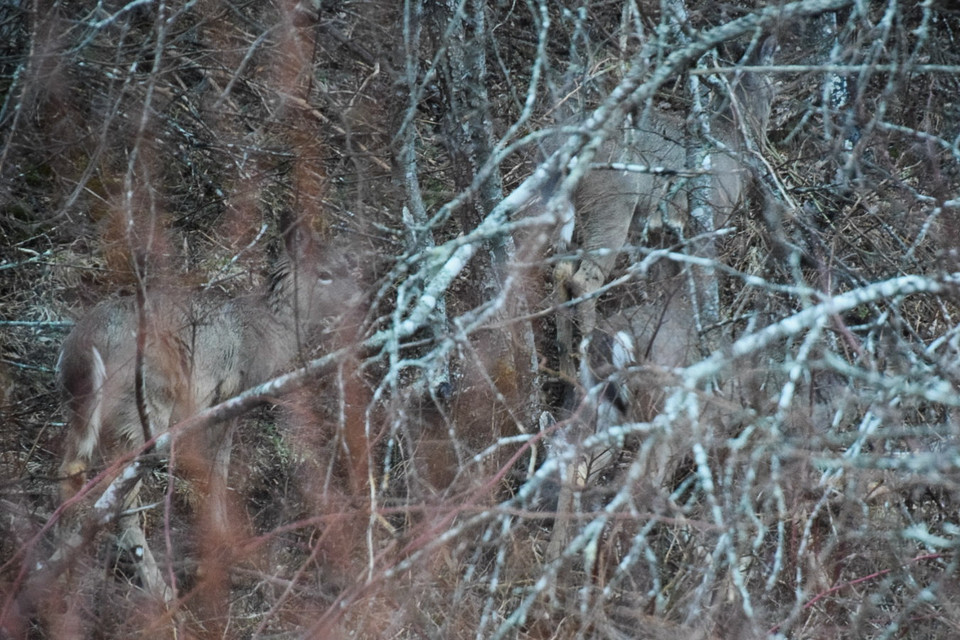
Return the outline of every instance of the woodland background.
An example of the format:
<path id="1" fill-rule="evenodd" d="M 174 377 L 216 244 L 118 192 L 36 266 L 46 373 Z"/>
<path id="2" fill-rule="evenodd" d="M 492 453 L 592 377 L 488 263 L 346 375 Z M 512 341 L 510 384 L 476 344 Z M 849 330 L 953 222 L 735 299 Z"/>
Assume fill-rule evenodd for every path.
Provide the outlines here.
<path id="1" fill-rule="evenodd" d="M 960 338 L 955 271 L 960 270 L 960 10 L 952 2 L 776 2 L 479 0 L 34 2 L 5 0 L 0 12 L 0 637 L 463 638 L 951 638 L 960 636 L 960 424 Z M 234 452 L 231 486 L 243 508 L 230 544 L 228 617 L 205 621 L 191 605 L 205 585 L 196 569 L 191 487 L 157 469 L 147 481 L 144 518 L 154 551 L 176 574 L 178 600 L 167 610 L 114 567 L 106 529 L 82 560 L 67 598 L 53 600 L 30 573 L 52 550 L 63 421 L 53 377 L 58 348 L 73 319 L 100 299 L 131 292 L 135 261 L 190 290 L 251 291 L 262 285 L 280 246 L 280 225 L 299 215 L 350 265 L 365 302 L 351 320 L 357 348 L 350 364 L 304 377 L 301 387 L 246 415 Z M 599 394 L 558 376 L 551 274 L 563 252 L 551 250 L 570 162 L 598 136 L 621 136 L 623 116 L 645 107 L 686 115 L 698 90 L 723 94 L 716 68 L 741 68 L 769 33 L 780 46 L 771 77 L 778 88 L 769 131 L 742 163 L 761 176 L 731 225 L 715 235 L 720 340 L 703 335 L 702 360 L 664 383 L 665 411 L 644 421 L 588 418 Z M 657 247 L 685 255 L 682 241 L 655 247 L 633 237 L 599 306 L 607 313 L 647 287 L 644 272 L 628 268 Z M 560 469 L 573 460 L 588 460 L 592 469 L 565 515 L 568 537 L 551 553 Z M 369 476 L 351 479 L 344 440 L 359 435 L 368 443 Z M 616 113 L 603 129 L 557 129 L 598 106 Z M 671 445 L 669 481 L 651 483 L 650 452 Z"/>

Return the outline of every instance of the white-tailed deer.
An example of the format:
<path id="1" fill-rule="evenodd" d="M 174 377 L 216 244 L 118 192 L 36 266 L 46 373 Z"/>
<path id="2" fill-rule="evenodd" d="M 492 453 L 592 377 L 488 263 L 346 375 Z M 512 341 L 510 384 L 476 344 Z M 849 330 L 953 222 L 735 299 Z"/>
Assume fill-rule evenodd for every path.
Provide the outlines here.
<path id="1" fill-rule="evenodd" d="M 682 118 L 654 112 L 618 139 L 605 142 L 594 159 L 598 163 L 630 163 L 658 169 L 654 172 L 596 168 L 584 176 L 574 196 L 575 234 L 582 256 L 578 263 L 560 262 L 553 275 L 558 309 L 556 320 L 560 374 L 569 383 L 578 380 L 587 388 L 597 378 L 588 361 L 581 362 L 579 377 L 574 353 L 587 357 L 597 324 L 596 300 L 593 294 L 606 282 L 625 243 L 643 231 L 665 226 L 681 233 L 690 212 L 690 183 L 680 175 L 687 169 L 686 127 Z M 624 359 L 666 369 L 687 365 L 699 346 L 695 318 L 696 304 L 675 265 L 658 265 L 647 285 L 647 302 L 626 319 L 622 316 L 616 321 L 625 326 L 611 329 L 613 335 L 633 343 L 620 345 L 620 356 L 614 341 L 608 364 L 618 367 Z M 710 149 L 708 191 L 702 198 L 713 208 L 714 225 L 727 219 L 741 200 L 748 178 L 739 154 L 743 153 L 747 135 L 762 134 L 768 125 L 774 86 L 766 76 L 746 72 L 733 79 L 727 107 L 719 109 L 710 117 L 710 133 L 723 147 Z M 573 503 L 572 488 L 585 482 L 591 465 L 582 460 L 566 465 L 557 504 L 557 518 L 546 554 L 551 559 L 559 557 L 569 538 L 567 517 Z M 654 408 L 660 403 L 657 384 L 651 384 L 649 398 L 624 399 Z M 760 61 L 769 63 L 778 44 L 771 36 L 761 47 Z M 576 390 L 564 399 L 568 408 L 580 403 Z M 573 314 L 582 339 L 579 348 L 575 345 Z M 572 315 L 563 304 L 581 297 Z M 600 413 L 611 406 L 602 400 L 595 408 Z M 565 436 L 568 441 L 579 442 L 583 434 Z"/>
<path id="2" fill-rule="evenodd" d="M 577 305 L 576 314 L 581 336 L 587 337 L 596 325 L 596 299 L 590 296 L 605 283 L 622 248 L 630 237 L 637 237 L 642 230 L 665 226 L 682 231 L 690 209 L 688 179 L 674 174 L 687 168 L 686 134 L 683 119 L 655 112 L 645 121 L 626 131 L 622 139 L 608 141 L 597 154 L 596 163 L 631 163 L 667 170 L 658 173 L 597 168 L 584 176 L 574 196 L 577 238 L 583 255 L 578 264 L 568 262 L 560 264 L 554 274 L 558 303 L 585 296 Z M 741 200 L 749 174 L 738 154 L 744 153 L 745 135 L 762 135 L 768 124 L 774 91 L 770 78 L 760 74 L 745 72 L 733 80 L 727 108 L 719 109 L 711 119 L 711 135 L 722 143 L 725 149 L 713 149 L 709 154 L 710 177 L 708 191 L 703 198 L 713 207 L 715 224 L 725 222 Z M 574 380 L 574 327 L 569 314 L 560 312 L 556 321 L 561 374 Z M 777 45 L 771 36 L 764 42 L 760 55 L 761 64 L 770 62 Z"/>
<path id="3" fill-rule="evenodd" d="M 76 325 L 63 344 L 58 363 L 58 376 L 66 409 L 67 427 L 63 460 L 60 470 L 62 499 L 70 498 L 85 482 L 88 469 L 142 448 L 146 439 L 164 432 L 179 421 L 280 373 L 295 362 L 305 346 L 356 299 L 356 290 L 337 256 L 321 255 L 321 249 L 305 225 L 296 224 L 285 233 L 286 254 L 280 259 L 265 291 L 234 298 L 218 297 L 213 291 L 191 292 L 173 288 L 148 289 L 143 297 L 144 322 L 139 321 L 137 299 L 130 297 L 107 300 L 90 311 Z M 230 422 L 214 426 L 190 440 L 190 446 L 177 448 L 179 458 L 199 468 L 199 490 L 207 495 L 202 517 L 212 536 L 229 526 L 226 503 L 228 466 L 234 425 Z M 168 599 L 170 594 L 145 541 L 137 514 L 121 518 L 121 544 L 139 556 L 138 570 L 143 587 Z M 138 337 L 141 355 L 142 403 L 138 407 L 137 390 Z M 136 487 L 127 495 L 126 508 L 136 501 Z"/>

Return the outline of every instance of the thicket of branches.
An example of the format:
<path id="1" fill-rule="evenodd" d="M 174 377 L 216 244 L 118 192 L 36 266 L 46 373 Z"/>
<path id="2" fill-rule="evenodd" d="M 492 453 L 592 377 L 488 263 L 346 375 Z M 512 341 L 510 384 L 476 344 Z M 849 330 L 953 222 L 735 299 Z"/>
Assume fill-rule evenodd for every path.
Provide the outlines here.
<path id="1" fill-rule="evenodd" d="M 791 3 L 460 1 L 158 2 L 6 2 L 0 5 L 0 409 L 0 637 L 949 638 L 960 635 L 960 473 L 958 285 L 960 266 L 960 17 L 951 4 L 806 0 Z M 265 288 L 287 223 L 308 224 L 326 250 L 343 256 L 363 303 L 343 316 L 347 340 L 308 342 L 286 378 L 173 427 L 175 437 L 208 421 L 243 413 L 228 483 L 238 506 L 229 540 L 206 540 L 196 516 L 206 503 L 175 465 L 151 460 L 141 493 L 143 529 L 176 597 L 166 603 L 144 588 L 115 549 L 116 514 L 79 516 L 84 543 L 62 547 L 68 525 L 57 494 L 65 425 L 53 376 L 60 344 L 76 318 L 101 299 L 131 294 L 142 281 L 206 297 Z M 651 209 L 635 221 L 604 286 L 563 303 L 554 274 L 605 255 L 560 239 L 592 174 L 642 172 L 667 161 L 663 153 L 625 154 L 650 120 L 676 122 L 686 166 L 666 166 Z M 729 141 L 709 116 L 729 109 L 744 141 L 708 156 L 732 158 L 744 192 L 731 216 L 712 215 L 707 149 Z M 741 111 L 749 78 L 763 78 L 776 89 L 766 132 L 751 130 Z M 198 559 L 215 547 L 230 589 L 218 607 L 200 606 L 211 579 Z M 100 494 L 128 460 L 100 462 L 90 495 Z M 653 225 L 680 191 L 691 210 Z M 562 321 L 573 321 L 575 344 L 557 346 Z M 596 304 L 596 332 L 583 321 L 589 304 Z M 601 191 L 591 191 L 597 212 L 609 209 Z M 759 60 L 765 43 L 775 43 L 773 62 Z M 566 347 L 577 371 L 563 371 Z"/>

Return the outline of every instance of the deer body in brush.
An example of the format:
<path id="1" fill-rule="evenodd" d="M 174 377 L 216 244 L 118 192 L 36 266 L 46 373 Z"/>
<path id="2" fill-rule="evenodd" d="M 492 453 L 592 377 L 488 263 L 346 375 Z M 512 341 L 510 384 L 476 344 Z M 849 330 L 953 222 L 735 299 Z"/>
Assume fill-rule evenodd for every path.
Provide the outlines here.
<path id="1" fill-rule="evenodd" d="M 88 469 L 141 449 L 147 438 L 154 438 L 182 420 L 287 370 L 324 329 L 334 325 L 357 294 L 336 256 L 324 256 L 310 233 L 296 226 L 285 235 L 286 249 L 264 291 L 232 298 L 176 288 L 148 288 L 143 295 L 143 322 L 135 297 L 106 300 L 81 318 L 63 343 L 58 364 L 58 374 L 67 420 L 61 475 L 61 497 L 68 500 L 84 485 Z M 187 435 L 189 444 L 178 448 L 179 458 L 207 501 L 201 517 L 212 532 L 229 530 L 227 477 L 235 419 Z M 170 594 L 146 544 L 137 516 L 128 514 L 120 518 L 121 547 L 135 548 L 143 586 L 169 600 Z M 137 390 L 138 348 L 141 353 L 142 403 L 138 405 Z M 128 492 L 122 506 L 131 507 L 136 501 L 138 486 Z"/>
<path id="2" fill-rule="evenodd" d="M 150 429 L 162 432 L 175 423 L 274 376 L 294 362 L 306 341 L 341 308 L 350 293 L 321 262 L 312 243 L 283 258 L 278 264 L 266 291 L 225 299 L 211 292 L 189 293 L 174 289 L 147 290 L 144 300 L 143 388 Z M 137 407 L 135 388 L 138 322 L 137 302 L 132 296 L 102 302 L 79 321 L 63 344 L 58 365 L 58 375 L 68 414 L 65 454 L 61 471 L 65 479 L 64 494 L 69 497 L 92 460 L 139 448 L 144 442 L 144 430 Z"/>
<path id="3" fill-rule="evenodd" d="M 597 164 L 626 163 L 667 171 L 635 171 L 612 168 L 596 168 L 585 175 L 574 195 L 575 235 L 582 253 L 580 260 L 561 263 L 554 274 L 559 303 L 585 296 L 577 306 L 576 319 L 582 336 L 587 336 L 596 327 L 596 300 L 590 296 L 605 283 L 614 267 L 619 252 L 630 238 L 665 226 L 682 233 L 690 213 L 692 180 L 687 169 L 687 137 L 684 119 L 654 111 L 617 139 L 607 141 L 594 157 Z M 768 77 L 745 71 L 741 76 L 732 80 L 729 103 L 717 108 L 710 119 L 711 137 L 721 144 L 708 148 L 707 161 L 699 170 L 707 168 L 706 191 L 700 195 L 713 210 L 714 225 L 725 222 L 742 199 L 750 175 L 741 159 L 746 145 L 745 134 L 762 135 L 769 122 L 773 88 Z M 558 322 L 558 339 L 561 356 L 561 372 L 573 376 L 573 324 L 569 317 L 561 313 Z M 776 41 L 769 37 L 762 47 L 761 61 L 772 59 Z M 694 227 L 695 234 L 703 231 Z"/>

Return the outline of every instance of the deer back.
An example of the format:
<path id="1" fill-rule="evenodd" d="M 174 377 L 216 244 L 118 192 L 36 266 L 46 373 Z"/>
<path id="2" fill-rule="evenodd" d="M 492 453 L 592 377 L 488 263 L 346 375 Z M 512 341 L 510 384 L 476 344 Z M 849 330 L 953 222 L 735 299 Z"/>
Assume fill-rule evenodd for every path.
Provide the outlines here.
<path id="1" fill-rule="evenodd" d="M 688 196 L 690 179 L 682 176 L 599 168 L 585 175 L 574 196 L 577 232 L 580 248 L 587 252 L 606 249 L 611 251 L 588 256 L 585 260 L 592 263 L 590 271 L 573 280 L 579 296 L 600 285 L 609 274 L 616 260 L 616 253 L 624 244 L 631 233 L 643 229 L 657 229 L 664 224 L 678 230 L 683 229 L 689 210 Z M 727 218 L 741 199 L 749 174 L 739 157 L 744 149 L 744 132 L 761 136 L 768 126 L 774 92 L 772 82 L 763 74 L 745 72 L 732 81 L 732 90 L 727 99 L 714 106 L 710 124 L 711 134 L 724 148 L 712 148 L 708 154 L 710 174 L 708 199 L 719 219 Z M 675 171 L 686 169 L 686 128 L 683 118 L 667 113 L 653 112 L 634 126 L 628 126 L 617 139 L 606 141 L 594 160 L 599 164 L 622 162 Z M 776 47 L 776 40 L 769 37 L 762 47 L 760 63 L 771 60 Z"/>
<path id="2" fill-rule="evenodd" d="M 332 260 L 324 260 L 313 247 L 282 258 L 265 291 L 233 298 L 217 295 L 211 291 L 189 292 L 173 288 L 150 289 L 146 292 L 143 361 L 144 399 L 152 436 L 164 431 L 173 424 L 269 378 L 287 368 L 324 325 L 344 310 L 344 304 L 354 297 L 354 289 L 344 271 L 330 268 Z M 62 475 L 68 477 L 63 490 L 67 496 L 82 483 L 82 472 L 98 457 L 106 459 L 139 446 L 144 442 L 144 429 L 137 406 L 135 385 L 138 323 L 137 303 L 133 296 L 104 301 L 80 319 L 63 343 L 58 364 L 58 377 L 67 413 L 67 430 Z"/>
<path id="3" fill-rule="evenodd" d="M 635 126 L 628 127 L 618 139 L 606 141 L 595 158 L 598 163 L 624 162 L 668 170 L 657 172 L 628 171 L 610 168 L 597 168 L 586 174 L 574 195 L 576 235 L 584 254 L 577 266 L 561 263 L 554 272 L 556 300 L 561 305 L 571 298 L 586 297 L 577 305 L 576 314 L 581 336 L 589 336 L 596 326 L 596 300 L 589 296 L 605 283 L 616 262 L 618 254 L 630 236 L 643 229 L 655 229 L 664 225 L 681 232 L 690 210 L 689 193 L 694 184 L 702 183 L 670 172 L 684 169 L 686 165 L 686 131 L 683 120 L 670 114 L 653 112 Z M 711 135 L 720 143 L 709 151 L 705 165 L 709 170 L 705 198 L 713 208 L 716 222 L 727 218 L 739 202 L 749 175 L 741 161 L 745 144 L 744 134 L 762 134 L 769 121 L 773 89 L 770 79 L 763 75 L 746 72 L 733 80 L 729 99 L 714 110 L 710 123 Z M 556 321 L 560 375 L 569 379 L 574 377 L 574 331 L 571 317 L 561 310 Z M 769 37 L 762 47 L 761 62 L 770 61 L 776 48 L 776 40 Z"/>

